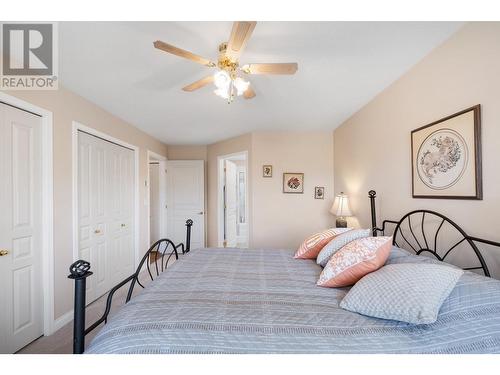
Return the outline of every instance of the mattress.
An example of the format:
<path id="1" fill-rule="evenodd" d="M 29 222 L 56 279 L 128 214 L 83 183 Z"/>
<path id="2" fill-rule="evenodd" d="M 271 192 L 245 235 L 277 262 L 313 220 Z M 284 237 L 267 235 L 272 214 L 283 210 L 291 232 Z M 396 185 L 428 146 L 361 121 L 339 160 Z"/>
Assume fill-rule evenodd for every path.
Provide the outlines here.
<path id="1" fill-rule="evenodd" d="M 338 305 L 350 288 L 323 288 L 315 285 L 322 268 L 312 260 L 294 259 L 292 250 L 207 248 L 194 250 L 183 256 L 114 315 L 91 342 L 86 353 L 500 353 L 500 281 L 466 271 L 442 306 L 437 322 L 429 325 L 417 325 L 369 317 L 341 309 Z M 387 263 L 407 263 L 436 262 L 428 257 L 411 255 L 406 251 L 393 247 Z"/>

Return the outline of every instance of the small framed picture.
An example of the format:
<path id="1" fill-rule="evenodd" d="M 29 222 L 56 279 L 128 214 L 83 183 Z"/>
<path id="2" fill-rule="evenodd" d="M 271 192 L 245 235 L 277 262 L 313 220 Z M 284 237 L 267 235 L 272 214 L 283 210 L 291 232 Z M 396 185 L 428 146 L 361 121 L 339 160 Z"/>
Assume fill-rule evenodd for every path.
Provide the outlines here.
<path id="1" fill-rule="evenodd" d="M 272 165 L 263 165 L 263 177 L 272 177 Z"/>
<path id="2" fill-rule="evenodd" d="M 315 187 L 315 191 L 314 198 L 317 199 L 324 199 L 324 187 Z"/>
<path id="3" fill-rule="evenodd" d="M 283 173 L 283 193 L 299 193 L 299 194 L 303 193 L 304 189 L 303 185 L 304 181 L 304 174 L 302 173 L 295 173 L 285 172 L 287 173 Z"/>

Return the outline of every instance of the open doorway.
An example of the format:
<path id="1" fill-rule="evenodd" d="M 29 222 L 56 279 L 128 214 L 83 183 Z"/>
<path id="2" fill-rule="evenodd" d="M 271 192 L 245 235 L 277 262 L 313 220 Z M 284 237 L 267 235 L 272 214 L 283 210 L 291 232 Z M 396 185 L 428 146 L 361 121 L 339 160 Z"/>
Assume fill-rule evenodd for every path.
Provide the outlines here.
<path id="1" fill-rule="evenodd" d="M 149 218 L 149 246 L 160 239 L 165 237 L 166 233 L 166 170 L 166 158 L 149 151 L 148 152 L 148 186 L 149 192 L 148 196 Z"/>
<path id="2" fill-rule="evenodd" d="M 227 247 L 248 248 L 249 244 L 248 213 L 248 164 L 247 166 L 248 152 L 242 152 L 218 157 L 219 185 L 219 203 L 218 208 L 219 246 Z"/>

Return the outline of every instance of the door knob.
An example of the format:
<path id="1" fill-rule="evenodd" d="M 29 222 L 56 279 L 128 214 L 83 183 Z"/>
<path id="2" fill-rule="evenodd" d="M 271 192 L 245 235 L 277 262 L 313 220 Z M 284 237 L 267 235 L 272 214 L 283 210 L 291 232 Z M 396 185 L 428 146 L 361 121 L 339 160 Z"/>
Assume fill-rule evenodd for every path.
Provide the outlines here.
<path id="1" fill-rule="evenodd" d="M 121 226 L 121 227 L 125 227 L 127 225 L 122 223 Z"/>
<path id="2" fill-rule="evenodd" d="M 202 215 L 205 213 L 202 211 L 197 214 Z"/>
<path id="3" fill-rule="evenodd" d="M 0 250 L 0 256 L 5 256 L 9 254 L 9 251 L 7 250 Z"/>
<path id="4" fill-rule="evenodd" d="M 102 233 L 101 232 L 101 230 L 97 229 L 93 232 L 96 234 Z"/>

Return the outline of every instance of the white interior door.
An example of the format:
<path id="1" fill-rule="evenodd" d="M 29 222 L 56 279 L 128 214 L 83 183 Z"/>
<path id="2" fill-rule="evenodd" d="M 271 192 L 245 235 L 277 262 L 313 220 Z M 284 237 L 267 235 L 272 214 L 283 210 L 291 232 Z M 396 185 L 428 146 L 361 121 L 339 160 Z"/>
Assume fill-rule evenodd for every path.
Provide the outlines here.
<path id="1" fill-rule="evenodd" d="M 237 247 L 244 248 L 248 248 L 248 234 L 247 211 L 247 189 L 246 166 L 240 164 L 237 169 L 238 203 L 237 202 L 238 208 L 237 241 L 238 242 Z"/>
<path id="2" fill-rule="evenodd" d="M 159 238 L 167 238 L 167 227 L 168 223 L 167 212 L 167 200 L 166 196 L 167 188 L 167 179 L 166 170 L 167 172 L 166 160 L 161 160 L 163 161 L 159 161 L 159 168 L 158 173 L 159 181 L 158 185 L 159 189 L 159 200 L 158 204 L 159 208 Z"/>
<path id="3" fill-rule="evenodd" d="M 87 281 L 87 302 L 90 303 L 105 293 L 118 282 L 133 272 L 134 244 L 134 158 L 133 151 L 89 134 L 82 132 L 78 132 L 78 232 L 79 258 L 90 261 L 94 275 Z"/>
<path id="4" fill-rule="evenodd" d="M 0 175 L 2 179 L 0 186 L 0 330 L 0 353 L 14 353 L 43 334 L 43 311 L 41 267 L 41 231 L 41 119 L 37 116 L 0 103 Z"/>
<path id="5" fill-rule="evenodd" d="M 160 216 L 161 212 L 160 207 L 160 183 L 159 172 L 160 170 L 158 162 L 154 163 L 149 163 L 149 208 L 150 214 L 149 218 L 150 222 L 150 245 L 160 239 L 160 228 L 161 220 Z"/>
<path id="6" fill-rule="evenodd" d="M 237 243 L 238 208 L 237 203 L 238 203 L 237 188 L 237 167 L 235 163 L 229 160 L 225 160 L 225 164 L 224 168 L 225 172 L 225 247 L 236 247 Z"/>
<path id="7" fill-rule="evenodd" d="M 205 230 L 204 213 L 204 160 L 177 160 L 166 162 L 167 176 L 167 211 L 168 215 L 167 232 L 167 237 L 176 244 L 181 242 L 185 243 L 186 230 L 185 223 L 188 218 L 193 220 L 191 240 L 191 249 L 204 247 Z"/>

